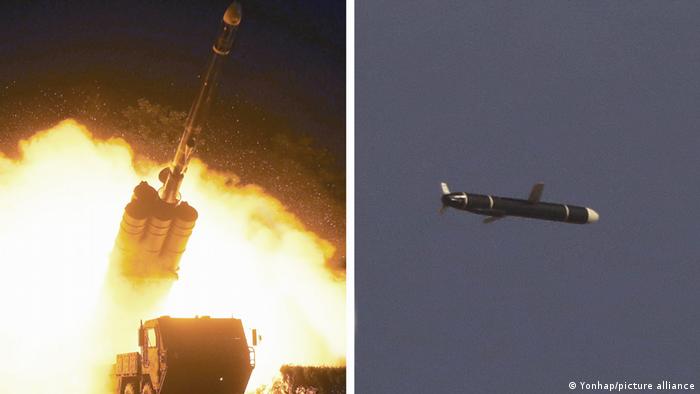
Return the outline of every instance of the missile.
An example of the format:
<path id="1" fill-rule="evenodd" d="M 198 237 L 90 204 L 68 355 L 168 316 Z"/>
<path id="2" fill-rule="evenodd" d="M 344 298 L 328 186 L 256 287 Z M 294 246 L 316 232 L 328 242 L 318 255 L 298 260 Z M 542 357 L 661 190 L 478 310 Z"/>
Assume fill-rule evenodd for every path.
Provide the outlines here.
<path id="1" fill-rule="evenodd" d="M 177 279 L 180 258 L 184 252 L 198 216 L 197 210 L 181 200 L 180 189 L 186 171 L 195 148 L 197 138 L 200 133 L 214 97 L 222 62 L 231 51 L 242 16 L 240 4 L 234 1 L 225 11 L 219 32 L 212 47 L 212 54 L 206 68 L 201 85 L 186 119 L 184 130 L 170 165 L 160 172 L 159 179 L 164 185 L 157 191 L 144 180 L 134 188 L 131 200 L 125 207 L 114 249 L 118 273 L 124 277 L 138 279 Z"/>
<path id="2" fill-rule="evenodd" d="M 440 211 L 441 213 L 448 207 L 488 216 L 482 222 L 490 223 L 507 216 L 514 216 L 561 222 L 582 224 L 597 222 L 599 218 L 598 212 L 590 208 L 565 204 L 549 203 L 540 201 L 544 186 L 543 182 L 534 185 L 527 200 L 461 192 L 451 192 L 447 184 L 441 182 L 442 192 L 441 200 L 443 205 Z"/>
<path id="3" fill-rule="evenodd" d="M 240 3 L 234 2 L 227 9 L 224 14 L 221 28 L 212 48 L 212 55 L 205 71 L 200 89 L 188 114 L 185 124 L 185 129 L 179 143 L 170 167 L 161 172 L 160 179 L 165 183 L 159 192 L 160 198 L 167 203 L 173 204 L 179 201 L 179 190 L 196 144 L 196 139 L 200 132 L 214 96 L 222 61 L 231 51 L 242 16 Z"/>

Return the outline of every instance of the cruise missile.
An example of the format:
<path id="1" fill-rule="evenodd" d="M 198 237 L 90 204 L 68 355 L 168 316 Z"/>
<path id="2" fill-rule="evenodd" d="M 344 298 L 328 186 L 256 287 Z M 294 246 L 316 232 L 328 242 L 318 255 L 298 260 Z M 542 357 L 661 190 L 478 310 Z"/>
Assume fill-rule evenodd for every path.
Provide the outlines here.
<path id="1" fill-rule="evenodd" d="M 185 128 L 171 165 L 160 174 L 160 179 L 165 183 L 159 191 L 160 198 L 167 203 L 174 204 L 179 201 L 179 189 L 195 146 L 197 137 L 200 133 L 214 96 L 222 63 L 224 59 L 231 51 L 242 16 L 241 8 L 239 3 L 235 2 L 229 6 L 225 12 L 219 33 L 212 48 L 212 54 L 208 64 L 198 93 L 188 114 L 185 124 Z"/>
<path id="2" fill-rule="evenodd" d="M 187 168 L 195 148 L 197 138 L 201 131 L 214 95 L 222 62 L 231 51 L 242 16 L 240 4 L 234 1 L 225 11 L 220 29 L 212 47 L 212 53 L 199 89 L 185 122 L 185 127 L 171 164 L 160 172 L 159 179 L 164 184 L 158 191 L 144 181 L 135 187 L 130 202 L 126 205 L 115 243 L 116 262 L 119 274 L 127 278 L 144 279 L 176 279 L 180 258 L 184 252 L 198 216 L 197 210 L 181 199 L 180 190 Z"/>
<path id="3" fill-rule="evenodd" d="M 572 205 L 544 202 L 540 201 L 544 186 L 544 183 L 537 183 L 533 187 L 527 200 L 461 192 L 451 192 L 447 184 L 441 182 L 442 192 L 442 204 L 441 213 L 448 207 L 488 216 L 482 222 L 490 223 L 507 216 L 514 216 L 570 223 L 583 224 L 596 222 L 599 218 L 598 212 L 590 208 Z"/>

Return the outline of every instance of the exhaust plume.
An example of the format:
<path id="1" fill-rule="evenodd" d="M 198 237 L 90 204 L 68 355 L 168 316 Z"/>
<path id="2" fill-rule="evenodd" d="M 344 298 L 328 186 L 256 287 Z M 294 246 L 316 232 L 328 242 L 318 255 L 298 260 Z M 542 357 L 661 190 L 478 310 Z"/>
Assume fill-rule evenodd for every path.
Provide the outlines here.
<path id="1" fill-rule="evenodd" d="M 312 365 L 343 365 L 345 361 L 345 282 L 327 270 L 326 263 L 336 248 L 311 232 L 277 200 L 255 185 L 239 185 L 234 175 L 210 170 L 200 160 L 192 160 L 182 192 L 199 212 L 199 218 L 180 263 L 179 279 L 167 288 L 136 288 L 108 276 L 110 257 L 125 203 L 129 201 L 134 185 L 145 179 L 154 185 L 163 163 L 135 161 L 131 148 L 121 139 L 97 140 L 77 121 L 67 120 L 20 143 L 20 157 L 11 159 L 0 154 L 0 225 L 0 297 L 7 320 L 0 327 L 0 346 L 6 355 L 0 363 L 0 392 L 45 393 L 49 392 L 96 393 L 95 387 L 109 388 L 108 371 L 117 353 L 136 351 L 138 322 L 162 315 L 189 317 L 200 315 L 241 318 L 246 329 L 256 328 L 263 338 L 257 349 L 257 364 L 247 390 L 272 382 L 283 364 Z M 160 301 L 146 308 L 144 302 L 154 290 Z"/>

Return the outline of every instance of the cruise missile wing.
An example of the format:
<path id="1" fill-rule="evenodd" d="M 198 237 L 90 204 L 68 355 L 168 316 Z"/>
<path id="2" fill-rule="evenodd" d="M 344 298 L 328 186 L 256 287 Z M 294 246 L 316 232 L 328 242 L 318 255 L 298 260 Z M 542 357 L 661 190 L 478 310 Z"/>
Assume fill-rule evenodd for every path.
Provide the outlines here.
<path id="1" fill-rule="evenodd" d="M 489 224 L 494 222 L 507 216 L 506 212 L 489 209 L 490 210 L 482 209 L 484 210 L 480 209 L 475 211 L 475 213 L 484 214 L 482 215 L 486 215 L 490 216 L 486 218 L 483 221 L 484 224 Z"/>
<path id="2" fill-rule="evenodd" d="M 495 222 L 495 221 L 503 218 L 505 216 L 492 216 L 485 218 L 483 221 L 484 224 L 489 224 Z"/>
<path id="3" fill-rule="evenodd" d="M 528 199 L 529 202 L 534 204 L 540 202 L 541 197 L 543 192 L 544 184 L 545 183 L 540 182 L 533 185 L 533 186 L 529 196 Z"/>

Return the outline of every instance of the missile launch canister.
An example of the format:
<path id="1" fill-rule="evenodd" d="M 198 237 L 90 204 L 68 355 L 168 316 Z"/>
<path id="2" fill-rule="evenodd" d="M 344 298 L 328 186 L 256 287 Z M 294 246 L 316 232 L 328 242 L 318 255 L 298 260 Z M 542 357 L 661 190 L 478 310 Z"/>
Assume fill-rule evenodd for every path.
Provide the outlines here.
<path id="1" fill-rule="evenodd" d="M 197 138 L 200 133 L 214 97 L 222 62 L 231 51 L 242 16 L 240 4 L 234 1 L 225 11 L 220 29 L 212 48 L 212 54 L 205 71 L 201 85 L 186 119 L 184 131 L 180 140 L 171 164 L 158 175 L 163 185 L 158 192 L 145 181 L 135 187 L 131 200 L 126 206 L 115 244 L 116 260 L 120 274 L 128 278 L 145 279 L 161 278 L 176 279 L 180 259 L 184 251 L 198 216 L 197 211 L 186 202 L 181 201 L 180 188 L 189 163 L 195 148 Z"/>

